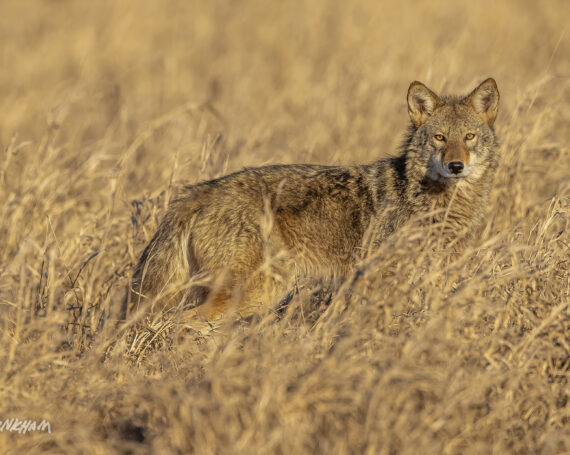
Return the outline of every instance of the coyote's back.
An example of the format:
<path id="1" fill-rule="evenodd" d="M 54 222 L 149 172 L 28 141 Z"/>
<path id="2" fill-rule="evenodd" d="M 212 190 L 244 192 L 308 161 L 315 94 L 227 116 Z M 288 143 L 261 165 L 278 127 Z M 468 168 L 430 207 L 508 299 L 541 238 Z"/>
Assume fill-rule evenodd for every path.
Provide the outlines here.
<path id="1" fill-rule="evenodd" d="M 407 97 L 411 124 L 406 140 L 398 156 L 366 165 L 344 166 L 288 165 L 249 168 L 221 178 L 186 187 L 178 198 L 171 203 L 156 233 L 144 250 L 134 273 L 129 300 L 130 308 L 146 301 L 154 302 L 160 309 L 180 306 L 208 319 L 216 317 L 231 307 L 245 313 L 260 305 L 273 305 L 291 289 L 296 278 L 342 279 L 349 273 L 366 236 L 376 245 L 413 217 L 422 213 L 432 213 L 433 222 L 444 222 L 447 238 L 470 236 L 483 217 L 497 163 L 496 138 L 493 127 L 498 108 L 499 95 L 495 80 L 487 79 L 466 97 L 440 97 L 419 82 L 411 83 Z"/>

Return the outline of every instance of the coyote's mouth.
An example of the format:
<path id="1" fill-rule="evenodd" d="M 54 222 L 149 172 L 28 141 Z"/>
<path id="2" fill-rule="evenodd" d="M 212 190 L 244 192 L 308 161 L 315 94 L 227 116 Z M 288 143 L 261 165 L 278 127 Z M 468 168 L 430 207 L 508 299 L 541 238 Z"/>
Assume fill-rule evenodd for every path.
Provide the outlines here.
<path id="1" fill-rule="evenodd" d="M 468 177 L 473 169 L 474 160 L 463 168 L 460 173 L 454 173 L 450 170 L 448 166 L 444 164 L 442 159 L 434 156 L 431 161 L 428 171 L 428 175 L 434 180 L 447 183 L 455 183 L 460 181 Z"/>

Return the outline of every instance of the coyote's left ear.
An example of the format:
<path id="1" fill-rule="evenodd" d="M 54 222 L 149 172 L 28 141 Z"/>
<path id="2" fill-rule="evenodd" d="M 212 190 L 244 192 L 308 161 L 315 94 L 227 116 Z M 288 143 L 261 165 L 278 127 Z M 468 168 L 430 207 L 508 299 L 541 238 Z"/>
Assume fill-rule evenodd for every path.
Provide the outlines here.
<path id="1" fill-rule="evenodd" d="M 488 125 L 492 126 L 495 120 L 498 111 L 499 101 L 499 93 L 496 82 L 493 78 L 488 78 L 483 82 L 470 94 L 465 98 L 464 103 L 472 106 L 477 114 L 479 114 Z"/>

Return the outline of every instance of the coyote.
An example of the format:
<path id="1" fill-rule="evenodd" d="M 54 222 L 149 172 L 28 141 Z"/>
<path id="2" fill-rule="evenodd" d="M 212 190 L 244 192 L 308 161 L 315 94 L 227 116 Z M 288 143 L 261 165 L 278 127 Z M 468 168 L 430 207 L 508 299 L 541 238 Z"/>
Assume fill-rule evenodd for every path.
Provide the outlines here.
<path id="1" fill-rule="evenodd" d="M 470 236 L 483 217 L 497 164 L 497 141 L 493 126 L 498 111 L 499 93 L 495 80 L 489 77 L 467 96 L 439 96 L 419 81 L 413 82 L 408 89 L 407 100 L 411 124 L 399 155 L 370 164 L 346 166 L 303 165 L 276 165 L 245 169 L 227 176 L 185 187 L 178 198 L 171 203 L 154 236 L 143 252 L 134 273 L 127 304 L 131 310 L 147 299 L 158 309 L 184 308 L 186 314 L 212 321 L 232 307 L 241 314 L 252 313 L 258 305 L 273 305 L 286 296 L 298 276 L 334 280 L 348 276 L 366 237 L 371 236 L 374 245 L 379 243 L 413 217 L 430 214 L 432 222 L 444 222 L 448 236 Z"/>

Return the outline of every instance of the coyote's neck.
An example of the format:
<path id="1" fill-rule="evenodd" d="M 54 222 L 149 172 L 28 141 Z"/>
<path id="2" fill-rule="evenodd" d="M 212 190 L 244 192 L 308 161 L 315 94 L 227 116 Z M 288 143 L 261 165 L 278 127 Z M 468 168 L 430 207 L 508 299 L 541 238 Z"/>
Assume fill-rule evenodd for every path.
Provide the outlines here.
<path id="1" fill-rule="evenodd" d="M 426 214 L 431 222 L 438 223 L 445 222 L 445 230 L 461 236 L 470 232 L 481 222 L 488 199 L 493 177 L 491 168 L 476 180 L 467 178 L 454 184 L 447 184 L 430 179 L 427 175 L 427 163 L 417 162 L 416 155 L 405 153 L 399 156 L 379 161 L 373 165 L 375 179 L 378 232 L 377 241 L 380 242 L 411 219 Z"/>

